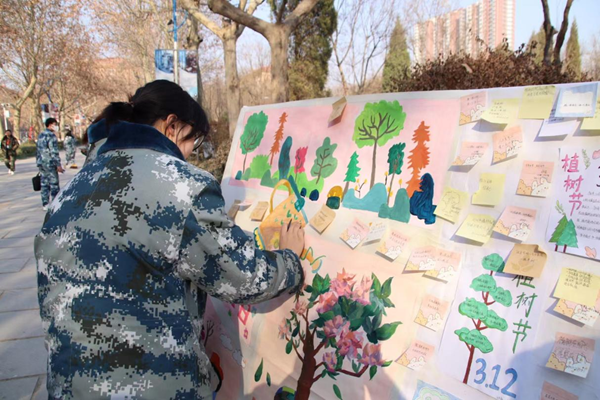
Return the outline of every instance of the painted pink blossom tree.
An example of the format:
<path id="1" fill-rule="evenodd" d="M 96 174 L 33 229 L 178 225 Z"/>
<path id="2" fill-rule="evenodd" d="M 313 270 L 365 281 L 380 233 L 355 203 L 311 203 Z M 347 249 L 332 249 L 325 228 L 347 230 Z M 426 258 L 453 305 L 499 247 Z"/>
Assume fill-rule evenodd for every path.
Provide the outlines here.
<path id="1" fill-rule="evenodd" d="M 302 363 L 302 368 L 295 396 L 295 400 L 308 400 L 312 385 L 319 380 L 328 377 L 333 379 L 341 374 L 359 378 L 368 370 L 372 380 L 379 368 L 388 366 L 392 363 L 383 359 L 380 342 L 391 338 L 400 322 L 382 324 L 382 318 L 386 315 L 385 308 L 394 307 L 390 299 L 392 278 L 387 279 L 382 285 L 374 273 L 371 278 L 363 276 L 360 282 L 344 270 L 332 281 L 328 275 L 322 277 L 316 274 L 311 285 L 306 287 L 302 296 L 308 295 L 308 299 L 298 299 L 290 317 L 283 320 L 279 327 L 279 337 L 287 342 L 285 353 L 289 354 L 293 351 Z M 333 389 L 336 396 L 341 399 L 342 393 L 338 386 L 334 384 Z M 317 317 L 311 320 L 308 315 L 314 307 Z"/>

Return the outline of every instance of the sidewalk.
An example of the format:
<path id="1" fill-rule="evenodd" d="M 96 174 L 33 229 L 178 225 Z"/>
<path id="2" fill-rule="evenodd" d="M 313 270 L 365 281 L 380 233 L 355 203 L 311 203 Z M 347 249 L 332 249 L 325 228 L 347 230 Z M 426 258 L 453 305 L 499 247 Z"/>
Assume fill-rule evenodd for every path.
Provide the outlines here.
<path id="1" fill-rule="evenodd" d="M 37 174 L 35 158 L 17 161 L 15 176 L 9 176 L 4 165 L 0 165 L 0 400 L 46 399 L 46 364 L 47 354 L 44 343 L 37 296 L 37 283 L 36 266 L 33 250 L 33 239 L 40 230 L 45 214 L 42 209 L 40 193 L 32 190 L 31 178 Z M 60 178 L 61 187 L 67 184 L 77 171 L 68 169 Z M 85 158 L 79 152 L 76 157 L 77 164 L 81 167 Z M 65 161 L 64 153 L 61 153 L 61 161 Z"/>

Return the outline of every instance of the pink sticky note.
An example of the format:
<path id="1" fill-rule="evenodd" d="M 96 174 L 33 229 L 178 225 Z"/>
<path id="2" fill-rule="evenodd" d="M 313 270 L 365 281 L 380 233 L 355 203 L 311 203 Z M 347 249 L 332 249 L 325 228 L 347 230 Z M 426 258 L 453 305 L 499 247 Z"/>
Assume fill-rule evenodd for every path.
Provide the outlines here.
<path id="1" fill-rule="evenodd" d="M 513 206 L 506 207 L 496 224 L 493 230 L 496 232 L 519 241 L 526 241 L 533 229 L 537 212 L 535 211 L 537 210 Z"/>
<path id="2" fill-rule="evenodd" d="M 354 249 L 366 238 L 370 231 L 369 225 L 355 218 L 348 228 L 341 233 L 340 238 L 353 249 Z"/>
<path id="3" fill-rule="evenodd" d="M 494 153 L 493 158 L 493 163 L 497 163 L 512 157 L 516 156 L 519 152 L 523 144 L 523 134 L 520 126 L 514 126 L 498 132 L 494 133 L 492 137 L 493 141 L 493 149 Z"/>
<path id="4" fill-rule="evenodd" d="M 549 195 L 550 191 L 554 166 L 554 162 L 524 161 L 518 186 L 516 193 L 520 195 L 539 197 L 545 197 Z"/>
<path id="5" fill-rule="evenodd" d="M 478 163 L 483 156 L 489 146 L 488 143 L 482 142 L 462 142 L 459 154 L 454 161 L 452 165 L 455 166 L 472 166 Z"/>
<path id="6" fill-rule="evenodd" d="M 578 396 L 571 393 L 557 386 L 545 381 L 542 388 L 542 392 L 539 400 L 578 400 L 579 398 Z"/>
<path id="7" fill-rule="evenodd" d="M 418 340 L 414 340 L 409 347 L 404 353 L 396 362 L 410 369 L 415 370 L 420 370 L 427 362 L 433 353 L 434 353 L 435 347 L 426 343 L 422 342 Z"/>
<path id="8" fill-rule="evenodd" d="M 434 331 L 437 331 L 443 328 L 443 323 L 449 306 L 449 302 L 438 298 L 432 295 L 428 294 L 423 297 L 419 311 L 414 321 L 418 324 L 426 327 Z"/>
<path id="9" fill-rule="evenodd" d="M 557 333 L 553 350 L 546 365 L 546 367 L 565 372 L 574 375 L 585 378 L 589 371 L 593 358 L 595 346 L 595 340 L 564 333 Z"/>
<path id="10" fill-rule="evenodd" d="M 467 95 L 460 98 L 460 117 L 459 124 L 462 125 L 480 120 L 481 117 L 486 108 L 487 98 L 487 92 L 483 91 Z"/>

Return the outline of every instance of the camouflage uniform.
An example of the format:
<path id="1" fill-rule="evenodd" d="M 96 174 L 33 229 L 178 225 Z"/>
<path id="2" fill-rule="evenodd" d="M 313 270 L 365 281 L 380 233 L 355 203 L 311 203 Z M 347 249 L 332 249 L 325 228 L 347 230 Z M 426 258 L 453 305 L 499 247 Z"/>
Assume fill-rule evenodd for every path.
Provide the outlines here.
<path id="1" fill-rule="evenodd" d="M 2 139 L 1 144 L 2 150 L 4 154 L 5 160 L 5 164 L 9 171 L 15 171 L 15 163 L 17 155 L 17 150 L 19 147 L 19 143 L 17 139 L 13 136 L 5 135 Z"/>
<path id="2" fill-rule="evenodd" d="M 55 197 L 59 191 L 59 181 L 58 172 L 56 168 L 61 165 L 58 147 L 58 141 L 55 134 L 46 128 L 39 136 L 37 142 L 37 148 L 36 163 L 41 175 L 41 193 L 43 206 L 48 205 L 51 199 Z"/>
<path id="3" fill-rule="evenodd" d="M 75 158 L 75 146 L 76 142 L 74 137 L 70 136 L 66 136 L 65 141 L 64 139 L 64 144 L 66 155 L 66 165 L 68 166 L 74 164 Z"/>
<path id="4" fill-rule="evenodd" d="M 106 142 L 108 134 L 106 127 L 105 121 L 102 120 L 94 124 L 89 127 L 87 132 L 88 136 L 88 146 L 87 150 L 86 159 L 84 165 L 92 161 L 96 158 L 98 151 L 102 145 Z"/>
<path id="5" fill-rule="evenodd" d="M 289 250 L 272 252 L 260 251 L 253 240 L 234 224 L 225 211 L 219 184 L 210 174 L 185 162 L 179 150 L 170 140 L 150 126 L 121 122 L 112 128 L 108 140 L 100 149 L 96 158 L 80 171 L 51 205 L 41 232 L 34 241 L 38 270 L 40 312 L 44 325 L 49 356 L 48 373 L 48 391 L 51 398 L 104 398 L 211 399 L 217 381 L 200 339 L 207 294 L 231 303 L 255 303 L 275 297 L 284 292 L 298 292 L 304 280 L 299 258 Z"/>

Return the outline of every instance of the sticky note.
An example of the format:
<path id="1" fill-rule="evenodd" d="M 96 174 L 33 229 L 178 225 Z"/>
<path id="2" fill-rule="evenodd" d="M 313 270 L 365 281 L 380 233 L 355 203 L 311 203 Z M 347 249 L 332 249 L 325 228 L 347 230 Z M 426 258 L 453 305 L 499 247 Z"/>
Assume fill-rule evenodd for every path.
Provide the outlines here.
<path id="1" fill-rule="evenodd" d="M 434 346 L 424 342 L 418 340 L 414 340 L 410 346 L 396 362 L 399 364 L 416 371 L 420 370 L 426 364 L 429 359 L 433 354 L 435 350 Z"/>
<path id="2" fill-rule="evenodd" d="M 561 273 L 555 290 L 553 296 L 560 299 L 564 299 L 590 307 L 594 307 L 600 288 L 600 276 L 595 275 L 585 272 L 570 268 L 563 268 Z"/>
<path id="3" fill-rule="evenodd" d="M 339 237 L 349 246 L 354 249 L 365 239 L 369 232 L 369 226 L 361 221 L 355 218 L 348 228 L 345 229 Z"/>
<path id="4" fill-rule="evenodd" d="M 531 277 L 535 278 L 540 277 L 547 260 L 547 255 L 538 245 L 526 244 L 515 244 L 506 262 L 503 272 L 506 273 Z"/>
<path id="5" fill-rule="evenodd" d="M 529 161 L 525 161 L 524 160 L 516 193 L 520 195 L 539 197 L 545 197 L 549 195 L 551 186 L 554 167 L 554 162 Z"/>
<path id="6" fill-rule="evenodd" d="M 379 246 L 377 249 L 377 253 L 388 259 L 392 261 L 396 259 L 403 251 L 410 240 L 409 236 L 403 234 L 396 230 L 391 230 L 387 238 L 381 241 Z"/>
<path id="7" fill-rule="evenodd" d="M 579 119 L 573 118 L 563 118 L 555 116 L 556 110 L 554 107 L 549 118 L 543 121 L 542 125 L 538 134 L 538 137 L 554 137 L 565 136 L 573 134 L 577 129 L 580 123 Z"/>
<path id="8" fill-rule="evenodd" d="M 600 314 L 600 290 L 594 307 L 589 307 L 585 305 L 562 299 L 559 300 L 554 308 L 554 311 L 575 321 L 582 323 L 587 326 L 593 327 Z"/>
<path id="9" fill-rule="evenodd" d="M 251 214 L 250 219 L 253 221 L 262 221 L 266 212 L 269 207 L 269 203 L 265 201 L 259 201 L 257 205 Z"/>
<path id="10" fill-rule="evenodd" d="M 235 200 L 228 212 L 228 216 L 233 220 L 235 220 L 235 218 L 240 209 L 241 200 Z"/>
<path id="11" fill-rule="evenodd" d="M 468 198 L 468 193 L 454 189 L 450 187 L 445 187 L 443 191 L 442 195 L 434 212 L 434 214 L 453 223 L 455 223 L 459 217 L 461 211 L 467 202 Z"/>
<path id="12" fill-rule="evenodd" d="M 495 206 L 500 203 L 504 193 L 505 176 L 504 174 L 488 173 L 482 173 L 480 176 L 478 191 L 473 194 L 472 199 L 472 204 L 477 205 Z"/>
<path id="13" fill-rule="evenodd" d="M 597 83 L 586 83 L 567 87 L 561 88 L 559 93 L 555 115 L 557 117 L 593 117 L 595 112 L 597 100 Z"/>
<path id="14" fill-rule="evenodd" d="M 593 117 L 585 118 L 584 117 L 581 126 L 581 130 L 600 130 L 600 98 L 598 98 L 596 102 L 596 108 L 595 113 Z"/>
<path id="15" fill-rule="evenodd" d="M 557 386 L 545 381 L 543 385 L 540 400 L 578 400 L 579 398 L 578 396 L 571 393 Z"/>
<path id="16" fill-rule="evenodd" d="M 328 121 L 330 123 L 336 120 L 341 117 L 346 107 L 347 103 L 347 99 L 343 96 L 342 98 L 333 103 L 333 109 Z"/>
<path id="17" fill-rule="evenodd" d="M 513 206 L 507 206 L 496 223 L 493 231 L 519 241 L 526 241 L 533 229 L 537 212 L 537 210 Z"/>
<path id="18" fill-rule="evenodd" d="M 407 271 L 424 271 L 435 268 L 436 259 L 437 255 L 437 248 L 433 246 L 425 246 L 413 250 L 407 262 L 405 269 Z"/>
<path id="19" fill-rule="evenodd" d="M 481 118 L 481 116 L 485 110 L 487 101 L 487 93 L 488 92 L 484 91 L 479 92 L 467 95 L 460 98 L 460 114 L 459 125 L 462 125 L 477 121 Z"/>
<path id="20" fill-rule="evenodd" d="M 387 229 L 387 224 L 383 222 L 375 222 L 370 224 L 369 229 L 370 229 L 368 234 L 365 240 L 365 243 L 370 243 L 378 241 L 383 237 Z"/>
<path id="21" fill-rule="evenodd" d="M 459 154 L 453 162 L 452 165 L 455 166 L 472 166 L 478 163 L 483 156 L 489 146 L 488 143 L 482 142 L 462 142 Z"/>
<path id="22" fill-rule="evenodd" d="M 493 101 L 491 106 L 483 112 L 481 118 L 491 123 L 498 124 L 506 124 L 510 123 L 516 119 L 518 114 L 520 101 L 522 99 L 516 98 L 512 98 L 510 99 L 497 99 Z"/>
<path id="23" fill-rule="evenodd" d="M 469 214 L 456 233 L 456 235 L 483 244 L 488 242 L 492 234 L 492 231 L 495 223 L 495 219 L 489 215 L 481 214 Z"/>
<path id="24" fill-rule="evenodd" d="M 587 376 L 593 360 L 595 345 L 595 340 L 583 337 L 557 332 L 555 338 L 554 347 L 547 363 L 546 367 L 574 375 L 584 378 Z"/>
<path id="25" fill-rule="evenodd" d="M 497 132 L 492 135 L 493 145 L 493 162 L 494 164 L 507 159 L 517 156 L 523 145 L 523 134 L 520 126 L 514 126 L 502 131 Z"/>
<path id="26" fill-rule="evenodd" d="M 550 86 L 541 86 L 525 87 L 520 107 L 519 114 L 519 119 L 544 119 L 549 118 L 554 102 L 556 86 L 548 85 Z"/>
<path id="27" fill-rule="evenodd" d="M 422 299 L 420 308 L 414 322 L 434 331 L 442 330 L 445 317 L 449 306 L 449 302 L 439 298 L 430 294 L 426 294 Z"/>
<path id="28" fill-rule="evenodd" d="M 319 211 L 313 216 L 309 222 L 312 227 L 321 235 L 327 227 L 332 223 L 336 216 L 336 212 L 331 209 L 324 204 Z"/>
<path id="29" fill-rule="evenodd" d="M 461 253 L 437 247 L 435 255 L 435 263 L 433 268 L 426 271 L 423 276 L 440 280 L 447 284 L 453 277 L 457 275 L 462 255 Z"/>

